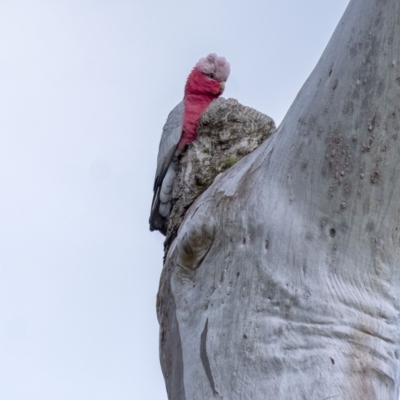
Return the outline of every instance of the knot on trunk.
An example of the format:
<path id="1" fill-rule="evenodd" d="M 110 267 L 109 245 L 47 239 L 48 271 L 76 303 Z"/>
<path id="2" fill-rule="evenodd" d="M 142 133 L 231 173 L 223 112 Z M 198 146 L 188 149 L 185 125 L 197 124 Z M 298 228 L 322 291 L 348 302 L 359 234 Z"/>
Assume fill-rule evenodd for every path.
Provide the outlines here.
<path id="1" fill-rule="evenodd" d="M 189 145 L 181 157 L 179 167 L 174 181 L 170 212 L 164 246 L 165 255 L 167 254 L 170 246 L 175 237 L 187 211 L 194 202 L 214 181 L 218 176 L 255 149 L 273 133 L 275 129 L 274 121 L 269 117 L 254 109 L 242 105 L 234 99 L 217 98 L 208 108 L 201 117 L 198 126 L 196 140 Z"/>

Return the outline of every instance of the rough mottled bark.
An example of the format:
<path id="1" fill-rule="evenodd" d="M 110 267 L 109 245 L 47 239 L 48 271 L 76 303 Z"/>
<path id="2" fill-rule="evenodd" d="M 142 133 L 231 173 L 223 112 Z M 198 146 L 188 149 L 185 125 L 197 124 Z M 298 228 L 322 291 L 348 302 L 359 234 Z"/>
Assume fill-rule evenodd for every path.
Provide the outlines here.
<path id="1" fill-rule="evenodd" d="M 190 209 L 168 254 L 161 279 L 158 309 L 162 337 L 169 333 L 168 340 L 159 342 L 163 368 L 168 386 L 171 371 L 182 368 L 172 400 L 229 399 L 286 399 L 397 400 L 399 385 L 400 331 L 399 327 L 400 305 L 400 169 L 398 160 L 400 152 L 400 3 L 396 0 L 352 0 L 321 59 L 302 89 L 277 132 L 252 153 L 237 163 L 210 187 Z M 163 357 L 169 359 L 169 365 L 163 364 Z"/>
<path id="2" fill-rule="evenodd" d="M 221 174 L 245 156 L 254 150 L 275 131 L 274 121 L 269 117 L 254 109 L 241 105 L 236 99 L 228 99 L 220 98 L 213 101 L 201 118 L 197 131 L 197 140 L 191 143 L 183 154 L 174 182 L 171 204 L 171 210 L 167 226 L 167 231 L 165 245 L 165 254 L 176 235 L 179 227 L 182 222 L 187 211 L 193 203 L 214 181 Z"/>

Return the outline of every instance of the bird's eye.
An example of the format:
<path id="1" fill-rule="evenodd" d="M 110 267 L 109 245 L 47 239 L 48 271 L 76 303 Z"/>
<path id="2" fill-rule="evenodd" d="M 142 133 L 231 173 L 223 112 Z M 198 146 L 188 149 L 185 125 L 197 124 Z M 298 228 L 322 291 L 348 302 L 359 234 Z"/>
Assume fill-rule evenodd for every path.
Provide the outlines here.
<path id="1" fill-rule="evenodd" d="M 213 73 L 211 73 L 207 75 L 212 79 L 215 79 L 215 74 Z"/>

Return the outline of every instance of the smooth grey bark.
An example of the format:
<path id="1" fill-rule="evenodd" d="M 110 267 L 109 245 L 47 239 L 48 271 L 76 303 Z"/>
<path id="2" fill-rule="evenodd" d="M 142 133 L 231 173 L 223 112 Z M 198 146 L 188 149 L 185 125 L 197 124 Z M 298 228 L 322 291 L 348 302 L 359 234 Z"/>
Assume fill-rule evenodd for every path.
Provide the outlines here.
<path id="1" fill-rule="evenodd" d="M 212 185 L 190 209 L 168 254 L 161 279 L 158 303 L 160 327 L 160 358 L 171 400 L 224 399 L 346 400 L 363 399 L 396 400 L 399 391 L 400 227 L 399 129 L 400 124 L 400 2 L 396 0 L 352 0 L 317 66 L 301 90 L 277 132 L 252 153 L 237 163 Z"/>

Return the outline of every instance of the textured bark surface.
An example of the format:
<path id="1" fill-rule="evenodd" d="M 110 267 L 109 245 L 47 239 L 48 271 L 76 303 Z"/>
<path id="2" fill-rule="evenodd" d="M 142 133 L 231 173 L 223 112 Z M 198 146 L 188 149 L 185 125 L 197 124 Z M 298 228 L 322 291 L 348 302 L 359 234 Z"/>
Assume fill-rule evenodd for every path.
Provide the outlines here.
<path id="1" fill-rule="evenodd" d="M 390 400 L 397 400 L 399 385 L 400 332 L 399 327 L 400 303 L 400 169 L 399 165 L 400 143 L 400 4 L 398 0 L 352 0 L 320 61 L 300 92 L 278 130 L 252 153 L 237 163 L 212 185 L 190 209 L 168 254 L 161 279 L 158 307 L 161 362 L 168 386 L 174 390 L 171 400 L 224 399 Z"/>
<path id="2" fill-rule="evenodd" d="M 181 159 L 178 171 L 174 181 L 173 192 L 171 200 L 171 211 L 168 221 L 165 245 L 165 253 L 167 253 L 170 245 L 174 239 L 188 209 L 193 203 L 214 181 L 222 173 L 228 169 L 245 156 L 254 150 L 275 131 L 274 121 L 269 117 L 254 109 L 242 105 L 234 99 L 220 98 L 213 101 L 201 118 L 197 131 L 197 139 L 188 146 Z"/>

